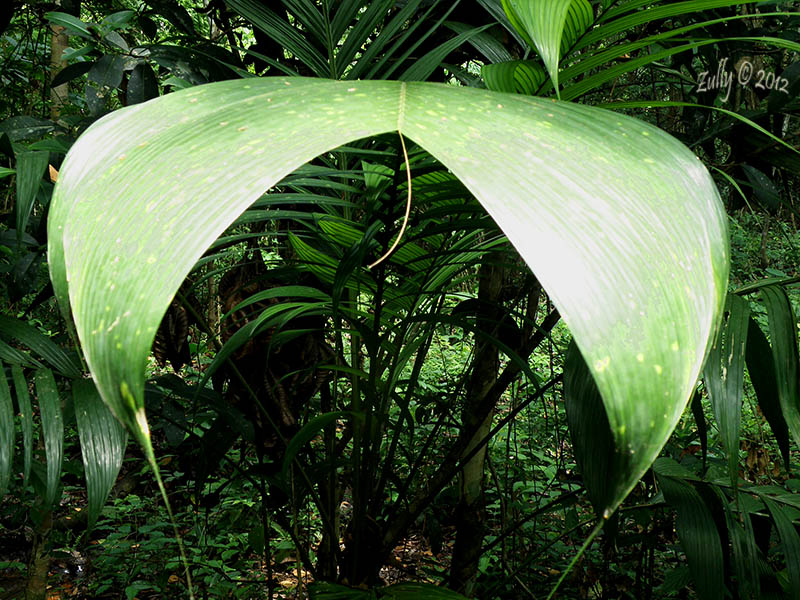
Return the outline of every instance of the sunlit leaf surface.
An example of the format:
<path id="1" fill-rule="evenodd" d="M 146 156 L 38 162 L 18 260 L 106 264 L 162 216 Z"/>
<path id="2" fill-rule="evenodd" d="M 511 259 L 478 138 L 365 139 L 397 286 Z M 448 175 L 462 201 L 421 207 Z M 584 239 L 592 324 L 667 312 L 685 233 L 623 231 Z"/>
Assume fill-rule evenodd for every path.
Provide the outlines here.
<path id="1" fill-rule="evenodd" d="M 192 88 L 112 113 L 91 127 L 72 149 L 60 172 L 49 220 L 49 261 L 54 287 L 63 307 L 70 300 L 78 333 L 92 374 L 106 403 L 143 443 L 149 445 L 143 398 L 145 364 L 158 324 L 180 283 L 203 252 L 247 206 L 288 173 L 314 157 L 349 141 L 397 130 L 442 161 L 484 205 L 541 281 L 569 326 L 600 390 L 617 449 L 627 460 L 606 512 L 616 506 L 658 453 L 685 406 L 700 369 L 723 301 L 728 269 L 726 218 L 711 178 L 696 157 L 679 142 L 650 125 L 597 108 L 429 83 L 343 82 L 296 78 L 266 78 L 225 82 Z"/>

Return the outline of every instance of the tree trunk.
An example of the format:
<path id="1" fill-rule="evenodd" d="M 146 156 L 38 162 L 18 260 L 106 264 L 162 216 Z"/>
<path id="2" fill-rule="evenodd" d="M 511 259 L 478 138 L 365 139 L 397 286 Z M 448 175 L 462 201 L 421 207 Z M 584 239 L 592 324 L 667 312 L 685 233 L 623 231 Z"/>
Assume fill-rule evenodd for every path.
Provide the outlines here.
<path id="1" fill-rule="evenodd" d="M 69 42 L 68 36 L 64 27 L 59 25 L 51 25 L 51 47 L 50 68 L 50 81 L 52 81 L 61 70 L 66 66 L 66 62 L 62 58 L 64 51 L 68 46 Z M 59 118 L 62 108 L 68 101 L 68 84 L 65 83 L 55 87 L 51 87 L 50 94 L 51 103 L 50 112 L 51 119 L 56 120 Z M 60 10 L 62 5 L 61 0 L 54 0 L 58 10 Z"/>
<path id="2" fill-rule="evenodd" d="M 485 445 L 464 467 L 460 475 L 460 496 L 456 511 L 457 534 L 452 559 L 449 584 L 451 588 L 465 595 L 470 595 L 473 591 L 485 528 L 483 478 L 486 450 Z M 478 329 L 493 337 L 498 337 L 499 324 L 504 315 L 499 309 L 503 282 L 503 268 L 494 264 L 491 256 L 480 266 L 477 312 L 476 316 Z M 499 365 L 499 354 L 496 346 L 484 339 L 477 338 L 467 398 L 462 422 L 468 422 L 471 411 L 481 403 L 496 382 Z M 462 456 L 468 455 L 490 430 L 493 414 L 493 410 L 486 417 L 478 430 L 472 437 Z"/>

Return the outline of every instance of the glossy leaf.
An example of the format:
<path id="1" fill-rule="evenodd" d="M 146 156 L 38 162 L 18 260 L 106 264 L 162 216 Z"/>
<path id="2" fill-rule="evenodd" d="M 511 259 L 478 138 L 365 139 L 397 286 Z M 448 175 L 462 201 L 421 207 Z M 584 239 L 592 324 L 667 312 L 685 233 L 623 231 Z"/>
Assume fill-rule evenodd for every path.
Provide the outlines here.
<path id="1" fill-rule="evenodd" d="M 138 65 L 131 71 L 127 86 L 126 99 L 129 105 L 143 102 L 159 96 L 158 81 L 152 68 L 146 62 Z"/>
<path id="2" fill-rule="evenodd" d="M 92 67 L 94 63 L 90 61 L 84 61 L 82 62 L 77 62 L 69 65 L 60 70 L 51 82 L 51 87 L 55 88 L 60 85 L 67 83 L 87 73 Z"/>
<path id="3" fill-rule="evenodd" d="M 709 509 L 699 494 L 690 483 L 667 476 L 659 475 L 658 479 L 667 502 L 675 508 L 677 513 L 676 531 L 687 558 L 698 596 L 702 600 L 722 600 L 725 596 L 724 575 L 724 565 L 721 542 L 715 522 Z"/>
<path id="4" fill-rule="evenodd" d="M 60 481 L 60 476 L 63 457 L 64 428 L 60 401 L 58 391 L 54 377 L 51 371 L 47 369 L 39 369 L 34 378 L 39 405 L 44 439 L 46 462 L 46 489 L 44 499 L 45 505 L 52 505 L 56 502 Z"/>
<path id="5" fill-rule="evenodd" d="M 76 327 L 90 368 L 104 400 L 147 449 L 150 441 L 143 406 L 144 370 L 155 331 L 175 291 L 200 255 L 255 198 L 306 161 L 353 139 L 398 130 L 448 167 L 486 208 L 535 273 L 570 328 L 600 390 L 616 444 L 625 456 L 606 514 L 615 508 L 656 456 L 680 416 L 692 390 L 724 299 L 728 268 L 726 218 L 712 180 L 695 156 L 676 140 L 644 122 L 590 107 L 436 84 L 368 81 L 342 82 L 296 78 L 265 78 L 223 82 L 186 90 L 112 113 L 92 126 L 73 147 L 60 172 L 48 221 L 49 263 L 55 292 L 62 306 L 72 305 Z"/>
<path id="6" fill-rule="evenodd" d="M 728 467 L 733 489 L 737 490 L 740 426 L 743 391 L 745 355 L 750 310 L 748 302 L 737 295 L 729 294 L 725 307 L 722 324 L 718 332 L 705 366 L 704 379 L 709 395 L 717 424 L 728 458 Z"/>
<path id="7" fill-rule="evenodd" d="M 33 439 L 33 429 L 32 406 L 27 381 L 20 366 L 14 365 L 12 368 L 12 378 L 14 385 L 18 408 L 21 418 L 23 441 L 23 486 L 27 484 L 30 473 L 32 459 Z"/>
<path id="8" fill-rule="evenodd" d="M 0 499 L 4 496 L 9 484 L 14 448 L 15 426 L 14 412 L 10 390 L 4 371 L 0 371 Z"/>
<path id="9" fill-rule="evenodd" d="M 39 151 L 24 151 L 17 154 L 16 167 L 17 176 L 16 185 L 16 220 L 17 240 L 20 241 L 25 230 L 39 189 L 42 178 L 48 165 L 49 156 L 47 152 Z"/>
<path id="10" fill-rule="evenodd" d="M 64 27 L 69 30 L 71 34 L 76 34 L 90 40 L 95 39 L 85 23 L 78 18 L 70 14 L 56 11 L 45 13 L 45 17 L 52 23 L 59 26 Z"/>
<path id="11" fill-rule="evenodd" d="M 124 456 L 127 439 L 127 435 L 123 427 L 113 416 L 102 400 L 91 380 L 80 379 L 73 382 L 72 387 L 76 418 L 87 485 L 88 509 L 88 529 L 93 527 L 118 475 Z"/>
<path id="12" fill-rule="evenodd" d="M 800 388 L 798 379 L 800 368 L 796 335 L 796 323 L 790 302 L 784 289 L 777 286 L 768 286 L 761 289 L 761 297 L 767 311 L 773 360 L 780 404 L 784 418 L 795 443 L 800 446 Z"/>
<path id="13" fill-rule="evenodd" d="M 503 0 L 503 7 L 509 19 L 514 26 L 532 46 L 536 48 L 550 76 L 557 94 L 559 94 L 558 76 L 559 72 L 559 62 L 561 57 L 562 37 L 566 20 L 573 0 Z M 579 21 L 575 19 L 576 27 Z"/>

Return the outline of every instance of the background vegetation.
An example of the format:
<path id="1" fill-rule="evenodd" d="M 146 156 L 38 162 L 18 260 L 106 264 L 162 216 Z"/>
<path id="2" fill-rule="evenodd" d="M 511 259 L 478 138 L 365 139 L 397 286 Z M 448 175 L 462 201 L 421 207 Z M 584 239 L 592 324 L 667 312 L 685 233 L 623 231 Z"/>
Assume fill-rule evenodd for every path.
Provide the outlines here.
<path id="1" fill-rule="evenodd" d="M 100 402 L 53 297 L 46 262 L 48 207 L 62 160 L 77 137 L 102 115 L 177 90 L 226 79 L 287 74 L 338 79 L 428 80 L 530 95 L 555 96 L 547 65 L 498 2 L 396 2 L 63 0 L 59 3 L 8 2 L 0 16 L 0 183 L 2 187 L 0 355 L 8 384 L 0 384 L 0 580 L 3 597 L 153 598 L 186 596 L 187 583 L 174 533 L 183 540 L 197 598 L 366 597 L 367 590 L 396 597 L 450 597 L 445 588 L 484 599 L 545 597 L 566 570 L 595 523 L 609 433 L 570 344 L 569 334 L 539 283 L 464 186 L 428 154 L 412 145 L 406 162 L 396 134 L 360 141 L 314 159 L 253 204 L 196 264 L 161 323 L 149 365 L 146 399 L 152 437 L 175 519 L 168 516 L 143 456 Z M 695 151 L 714 174 L 730 215 L 732 275 L 724 328 L 692 402 L 658 460 L 570 571 L 557 594 L 566 598 L 800 598 L 800 545 L 796 416 L 800 409 L 795 311 L 797 306 L 798 42 L 800 22 L 794 2 L 654 2 L 574 1 L 561 47 L 560 98 L 627 111 L 669 132 Z M 402 247 L 367 278 L 358 268 L 390 247 L 405 206 L 407 162 L 416 201 Z M 730 88 L 709 81 L 720 69 L 734 75 Z M 361 244 L 366 222 L 382 225 Z"/>

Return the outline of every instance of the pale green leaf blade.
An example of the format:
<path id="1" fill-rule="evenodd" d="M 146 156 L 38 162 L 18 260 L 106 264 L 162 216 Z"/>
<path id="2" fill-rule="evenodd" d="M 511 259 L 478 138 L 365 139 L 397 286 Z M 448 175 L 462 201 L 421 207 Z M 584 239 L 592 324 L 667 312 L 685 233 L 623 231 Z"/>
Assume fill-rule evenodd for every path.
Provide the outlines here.
<path id="1" fill-rule="evenodd" d="M 655 458 L 688 401 L 724 300 L 728 266 L 726 218 L 712 180 L 695 156 L 675 139 L 637 120 L 590 107 L 429 83 L 267 79 L 216 83 L 179 92 L 114 113 L 94 124 L 68 154 L 56 187 L 49 225 L 51 275 L 60 298 L 68 291 L 86 358 L 104 400 L 144 444 L 148 440 L 143 404 L 143 372 L 156 327 L 181 281 L 208 245 L 262 192 L 309 159 L 354 139 L 397 129 L 443 162 L 483 204 L 542 282 L 570 328 L 598 384 L 617 446 L 626 458 L 625 477 L 614 483 L 613 501 L 604 512 L 613 510 Z M 181 157 L 181 171 L 174 170 L 176 155 Z"/>
<path id="2" fill-rule="evenodd" d="M 615 482 L 611 512 L 655 458 L 681 414 L 691 394 L 725 298 L 728 270 L 727 219 L 711 178 L 698 159 L 675 139 L 648 125 L 583 106 L 530 97 L 501 95 L 425 84 L 408 88 L 403 131 L 445 164 L 481 202 L 538 277 L 570 329 L 600 389 L 618 450 L 626 457 L 628 479 Z M 462 105 L 464 110 L 448 111 L 434 107 Z"/>
<path id="3" fill-rule="evenodd" d="M 18 408 L 21 418 L 23 441 L 23 486 L 27 484 L 30 473 L 32 459 L 33 439 L 33 428 L 32 407 L 28 385 L 21 367 L 17 365 L 12 365 L 12 378 L 14 385 Z"/>
<path id="4" fill-rule="evenodd" d="M 64 428 L 60 400 L 56 383 L 52 372 L 47 369 L 39 369 L 34 378 L 40 411 L 44 438 L 46 462 L 46 478 L 45 505 L 52 505 L 56 502 L 59 489 L 61 468 L 63 456 Z"/>
<path id="5" fill-rule="evenodd" d="M 93 527 L 112 488 L 120 469 L 124 455 L 127 442 L 127 435 L 123 427 L 111 413 L 100 397 L 93 382 L 86 379 L 73 381 L 72 388 L 76 418 L 87 485 L 88 509 L 88 529 Z"/>
<path id="6" fill-rule="evenodd" d="M 723 322 L 718 332 L 705 366 L 704 379 L 708 390 L 717 424 L 728 458 L 729 473 L 733 489 L 737 490 L 740 425 L 742 406 L 745 354 L 749 322 L 750 308 L 748 302 L 736 295 L 729 294 L 727 300 L 723 316 Z"/>
<path id="7" fill-rule="evenodd" d="M 502 0 L 505 11 L 512 23 L 527 39 L 531 40 L 543 61 L 552 81 L 557 94 L 559 93 L 558 76 L 561 51 L 562 36 L 572 0 Z"/>
<path id="8" fill-rule="evenodd" d="M 398 83 L 370 82 L 368 93 L 365 84 L 340 84 L 310 79 L 265 79 L 251 82 L 229 81 L 212 87 L 202 86 L 118 111 L 99 121 L 83 139 L 82 150 L 70 154 L 61 169 L 48 224 L 51 277 L 60 302 L 65 302 L 67 263 L 70 267 L 69 297 L 86 358 L 103 397 L 117 417 L 141 440 L 148 436 L 144 414 L 142 372 L 159 321 L 176 289 L 202 252 L 242 211 L 272 185 L 307 160 L 341 143 L 397 128 Z M 123 190 L 138 200 L 120 211 L 119 196 L 103 194 L 105 201 L 76 203 L 79 194 L 99 195 L 102 188 Z M 188 158 L 180 174 L 161 159 L 167 148 Z M 236 200 L 218 203 L 203 215 L 198 210 L 199 203 L 226 197 Z M 299 119 L 300 128 L 285 128 L 286 109 Z M 139 184 L 131 188 L 130 169 L 137 169 Z M 81 230 L 81 222 L 93 222 L 94 235 Z M 251 178 L 238 177 L 240 168 L 258 174 Z M 153 221 L 157 217 L 161 234 L 154 236 Z M 80 180 L 89 172 L 95 184 Z M 95 271 L 94 283 L 83 277 Z M 120 360 L 130 366 L 119 372 Z"/>
<path id="9" fill-rule="evenodd" d="M 0 499 L 4 496 L 9 484 L 14 449 L 15 423 L 13 406 L 10 389 L 4 371 L 0 373 Z"/>

